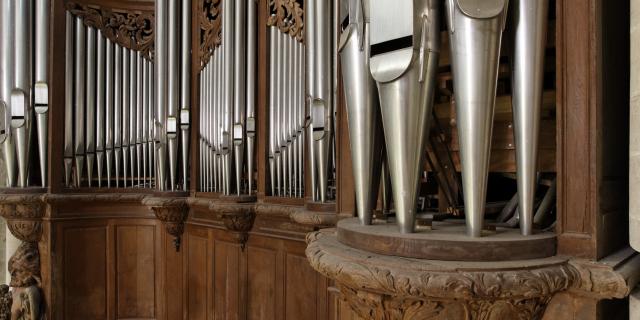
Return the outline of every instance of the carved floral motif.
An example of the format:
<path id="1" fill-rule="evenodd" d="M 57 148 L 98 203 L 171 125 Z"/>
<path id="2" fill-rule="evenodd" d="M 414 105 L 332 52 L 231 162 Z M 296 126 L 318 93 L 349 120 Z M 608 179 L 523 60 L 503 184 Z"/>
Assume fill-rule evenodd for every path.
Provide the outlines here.
<path id="1" fill-rule="evenodd" d="M 216 214 L 219 215 L 227 230 L 231 231 L 235 237 L 237 242 L 241 244 L 241 249 L 244 250 L 249 235 L 256 217 L 255 206 L 251 204 L 215 203 L 212 203 L 209 209 Z"/>
<path id="2" fill-rule="evenodd" d="M 304 42 L 304 10 L 300 2 L 295 0 L 269 0 L 269 9 L 271 14 L 267 22 L 267 26 L 277 26 L 281 32 L 288 34 L 292 37 L 296 38 L 299 42 Z"/>
<path id="3" fill-rule="evenodd" d="M 19 239 L 26 242 L 38 242 L 42 234 L 42 219 L 45 213 L 45 207 L 42 195 L 2 195 L 0 198 L 0 216 L 4 217 L 7 221 L 7 225 L 12 234 Z"/>
<path id="4" fill-rule="evenodd" d="M 187 202 L 187 198 L 148 197 L 143 200 L 143 203 L 151 208 L 158 219 L 164 223 L 167 232 L 174 237 L 174 244 L 177 252 L 179 251 L 182 235 L 184 232 L 184 224 L 188 216 L 189 211 L 189 207 Z"/>
<path id="5" fill-rule="evenodd" d="M 216 47 L 220 46 L 222 39 L 221 31 L 222 29 L 222 21 L 221 8 L 222 0 L 199 0 L 200 7 L 202 10 L 200 13 L 200 55 L 201 67 L 204 68 L 207 64 Z"/>
<path id="6" fill-rule="evenodd" d="M 124 47 L 132 50 L 139 51 L 148 59 L 153 60 L 154 54 L 154 32 L 155 18 L 153 12 L 143 12 L 119 11 L 109 8 L 102 8 L 97 6 L 80 4 L 72 2 L 66 2 L 66 9 L 76 17 L 81 17 L 86 25 L 100 30 L 105 37 L 118 44 Z"/>

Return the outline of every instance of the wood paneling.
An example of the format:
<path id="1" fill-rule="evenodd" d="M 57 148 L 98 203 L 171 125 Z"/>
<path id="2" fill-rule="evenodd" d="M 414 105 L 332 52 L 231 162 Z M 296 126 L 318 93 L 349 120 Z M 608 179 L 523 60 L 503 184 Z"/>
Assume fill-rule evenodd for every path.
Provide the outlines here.
<path id="1" fill-rule="evenodd" d="M 71 227 L 63 230 L 64 282 L 64 296 L 62 300 L 64 304 L 63 319 L 107 319 L 107 229 L 105 225 L 101 227 Z"/>
<path id="2" fill-rule="evenodd" d="M 305 256 L 290 254 L 285 254 L 285 319 L 289 319 L 293 320 L 298 319 L 317 319 L 317 284 L 316 273 L 309 264 Z"/>
<path id="3" fill-rule="evenodd" d="M 125 319 L 130 318 L 155 318 L 155 241 L 154 226 L 117 226 L 115 230 L 116 236 L 116 256 L 117 288 L 116 292 L 117 298 L 117 317 Z"/>
<path id="4" fill-rule="evenodd" d="M 208 258 L 208 237 L 190 233 L 188 233 L 186 237 L 187 273 L 187 285 L 188 289 L 187 300 L 188 319 L 199 320 L 207 319 L 208 309 L 208 296 L 207 291 L 209 286 L 208 277 L 209 274 L 207 256 Z M 181 274 L 169 273 L 166 275 L 174 280 L 167 283 L 181 282 L 177 281 L 181 278 Z M 170 301 L 171 305 L 181 304 L 183 301 Z"/>
<path id="5" fill-rule="evenodd" d="M 277 252 L 273 250 L 254 247 L 247 248 L 248 260 L 248 277 L 250 280 L 248 284 L 247 307 L 247 319 L 252 320 L 259 320 L 276 319 L 276 314 L 275 309 L 277 300 L 275 295 L 276 281 Z"/>

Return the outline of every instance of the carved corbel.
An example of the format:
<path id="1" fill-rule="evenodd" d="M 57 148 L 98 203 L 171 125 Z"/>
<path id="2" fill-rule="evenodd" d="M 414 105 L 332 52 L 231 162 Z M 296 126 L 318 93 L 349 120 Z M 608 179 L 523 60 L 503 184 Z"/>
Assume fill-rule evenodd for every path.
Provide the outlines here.
<path id="1" fill-rule="evenodd" d="M 45 214 L 46 207 L 43 201 L 42 195 L 0 195 L 0 216 L 4 217 L 7 221 L 7 225 L 11 233 L 17 238 L 24 242 L 35 243 L 39 242 L 42 235 L 42 219 Z"/>
<path id="2" fill-rule="evenodd" d="M 168 233 L 174 237 L 174 244 L 177 252 L 180 250 L 181 240 L 182 235 L 184 232 L 184 224 L 188 216 L 189 211 L 189 207 L 187 202 L 187 198 L 181 197 L 177 198 L 157 197 L 148 197 L 143 200 L 143 204 L 149 207 L 152 209 L 156 217 L 163 222 Z"/>
<path id="3" fill-rule="evenodd" d="M 255 204 L 218 203 L 212 203 L 208 208 L 222 220 L 227 230 L 228 230 L 234 235 L 235 239 L 240 245 L 242 250 L 244 250 L 250 232 L 253 226 L 256 217 Z"/>

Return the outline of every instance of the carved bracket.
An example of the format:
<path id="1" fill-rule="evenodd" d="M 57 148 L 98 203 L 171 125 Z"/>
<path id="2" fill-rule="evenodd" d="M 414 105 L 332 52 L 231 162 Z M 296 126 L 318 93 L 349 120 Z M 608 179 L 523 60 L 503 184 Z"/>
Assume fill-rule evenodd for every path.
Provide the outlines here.
<path id="1" fill-rule="evenodd" d="M 174 237 L 174 244 L 177 252 L 179 251 L 181 243 L 181 238 L 184 231 L 184 224 L 189 214 L 188 198 L 181 197 L 177 198 L 155 197 L 148 197 L 143 200 L 143 204 L 149 206 L 153 211 L 157 218 L 164 223 L 168 233 Z"/>
<path id="2" fill-rule="evenodd" d="M 242 250 L 244 250 L 250 232 L 253 226 L 256 216 L 255 206 L 251 204 L 215 203 L 212 203 L 208 209 L 218 215 L 223 222 L 227 230 L 231 231 L 234 235 L 236 240 L 240 245 Z"/>
<path id="3" fill-rule="evenodd" d="M 288 34 L 299 41 L 304 43 L 304 10 L 300 2 L 295 0 L 270 0 L 269 5 L 270 17 L 268 18 L 267 25 L 270 26 L 276 26 L 284 33 Z"/>
<path id="4" fill-rule="evenodd" d="M 8 228 L 14 236 L 24 242 L 37 243 L 40 239 L 42 235 L 42 218 L 44 217 L 46 208 L 42 195 L 0 195 L 0 216 L 4 217 L 7 221 Z"/>
<path id="5" fill-rule="evenodd" d="M 567 258 L 557 257 L 533 260 L 524 264 L 506 262 L 478 263 L 435 261 L 384 256 L 350 248 L 337 241 L 334 230 L 325 230 L 308 234 L 306 256 L 315 270 L 336 281 L 338 294 L 357 314 L 366 319 L 540 319 L 549 301 L 555 293 L 572 288 L 579 280 L 579 272 L 567 262 Z"/>
<path id="6" fill-rule="evenodd" d="M 98 6 L 81 4 L 70 1 L 66 3 L 66 9 L 75 16 L 83 18 L 85 24 L 100 30 L 104 36 L 112 41 L 132 50 L 139 51 L 148 59 L 153 61 L 154 55 L 154 33 L 155 17 L 153 12 L 143 12 L 121 11 L 109 8 L 103 8 Z"/>

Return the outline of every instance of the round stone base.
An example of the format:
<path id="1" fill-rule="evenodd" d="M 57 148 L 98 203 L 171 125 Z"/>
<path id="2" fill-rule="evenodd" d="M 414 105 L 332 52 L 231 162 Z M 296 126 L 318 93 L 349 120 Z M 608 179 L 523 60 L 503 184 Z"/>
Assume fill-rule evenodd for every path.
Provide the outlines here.
<path id="1" fill-rule="evenodd" d="M 337 227 L 337 237 L 340 242 L 348 246 L 378 254 L 430 260 L 461 261 L 506 261 L 536 259 L 550 257 L 556 255 L 556 234 L 549 232 L 538 233 L 530 236 L 521 236 L 519 229 L 503 228 L 499 227 L 480 238 L 466 236 L 464 224 L 453 222 L 442 222 L 434 221 L 430 227 L 418 226 L 416 232 L 411 234 L 403 234 L 398 231 L 397 225 L 391 223 L 377 222 L 372 225 L 364 226 L 359 223 L 357 218 L 339 220 Z"/>

